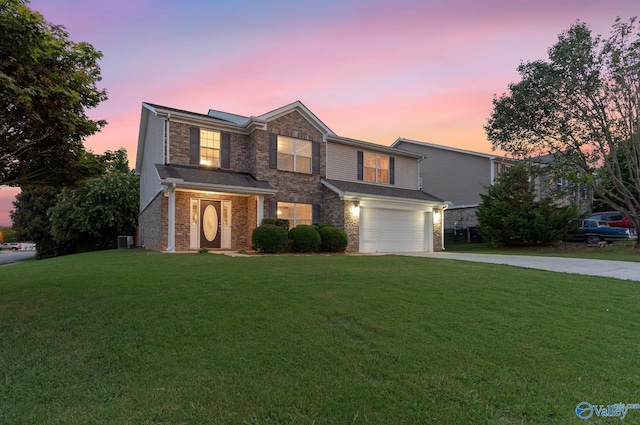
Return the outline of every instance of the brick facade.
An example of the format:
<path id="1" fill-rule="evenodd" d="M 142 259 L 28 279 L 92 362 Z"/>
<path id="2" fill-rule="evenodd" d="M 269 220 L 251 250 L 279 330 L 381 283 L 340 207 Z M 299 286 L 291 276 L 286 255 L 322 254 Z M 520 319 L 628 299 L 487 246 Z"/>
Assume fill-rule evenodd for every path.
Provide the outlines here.
<path id="1" fill-rule="evenodd" d="M 264 208 L 261 214 L 269 218 L 271 201 L 320 205 L 319 221 L 333 224 L 344 229 L 348 237 L 348 250 L 358 252 L 360 234 L 359 201 L 345 201 L 321 183 L 322 179 L 327 177 L 327 149 L 323 132 L 303 115 L 304 109 L 292 109 L 286 114 L 266 120 L 266 127 L 259 120 L 254 127 L 237 127 L 236 132 L 224 130 L 230 134 L 229 168 L 223 170 L 250 174 L 257 180 L 267 182 L 278 193 L 271 195 L 263 195 Z M 201 192 L 194 190 L 196 182 L 183 182 L 178 179 L 175 201 L 174 249 L 179 252 L 197 249 L 192 247 L 192 234 L 191 199 L 230 201 L 230 250 L 251 249 L 251 235 L 254 228 L 258 226 L 258 195 L 226 193 L 207 191 L 203 184 Z M 314 174 L 285 171 L 270 167 L 270 133 L 319 143 L 319 172 Z M 165 250 L 168 246 L 168 196 L 160 192 L 140 215 L 139 235 L 141 244 L 150 249 Z M 167 126 L 169 133 L 163 143 L 168 143 L 169 153 L 167 162 L 171 165 L 190 166 L 190 133 L 195 124 L 188 124 L 191 120 L 180 122 L 172 118 Z M 442 251 L 442 225 L 433 223 L 433 250 Z M 205 119 L 201 128 L 210 128 L 216 132 L 215 121 L 209 122 Z M 268 189 L 257 189 L 253 192 L 243 187 L 241 193 L 269 193 Z M 349 150 L 356 151 L 359 147 L 346 142 Z M 249 128 L 254 128 L 249 134 L 242 134 Z M 348 166 L 357 167 L 357 163 Z"/>
<path id="2" fill-rule="evenodd" d="M 231 245 L 230 249 L 236 250 L 241 249 L 248 249 L 251 245 L 251 230 L 257 227 L 256 220 L 256 212 L 257 198 L 254 196 L 236 196 L 220 194 L 209 194 L 201 192 L 186 192 L 180 191 L 176 193 L 176 210 L 175 239 L 176 250 L 181 251 L 196 249 L 191 247 L 191 200 L 195 199 L 219 201 L 230 201 L 231 209 Z"/>
<path id="3" fill-rule="evenodd" d="M 286 202 L 322 205 L 323 193 L 323 187 L 320 181 L 325 174 L 326 147 L 321 133 L 298 112 L 293 112 L 267 123 L 267 131 L 257 130 L 252 135 L 252 143 L 255 147 L 255 175 L 257 179 L 268 181 L 272 187 L 278 190 L 278 195 L 265 197 L 264 216 L 269 217 L 269 202 L 273 200 L 282 202 Z M 320 143 L 320 174 L 310 174 L 278 170 L 269 167 L 269 133 Z M 320 221 L 324 221 L 324 217 L 320 217 Z"/>

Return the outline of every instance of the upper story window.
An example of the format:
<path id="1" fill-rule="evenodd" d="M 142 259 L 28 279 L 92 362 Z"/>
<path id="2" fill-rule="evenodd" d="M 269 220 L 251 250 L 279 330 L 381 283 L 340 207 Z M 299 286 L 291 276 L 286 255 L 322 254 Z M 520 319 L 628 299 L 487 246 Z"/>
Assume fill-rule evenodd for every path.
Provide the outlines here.
<path id="1" fill-rule="evenodd" d="M 230 141 L 231 137 L 230 133 L 203 129 L 198 127 L 190 127 L 189 154 L 189 164 L 220 168 L 230 168 Z"/>
<path id="2" fill-rule="evenodd" d="M 364 181 L 380 183 L 389 183 L 389 156 L 370 153 L 365 152 L 363 160 L 363 173 Z"/>
<path id="3" fill-rule="evenodd" d="M 369 152 L 357 151 L 357 179 L 367 182 L 389 184 L 395 184 L 394 171 L 394 157 Z"/>
<path id="4" fill-rule="evenodd" d="M 200 132 L 200 165 L 216 167 L 220 167 L 220 132 L 201 129 Z"/>
<path id="5" fill-rule="evenodd" d="M 277 168 L 280 170 L 291 171 L 303 173 L 312 173 L 312 142 L 283 136 L 277 136 Z"/>

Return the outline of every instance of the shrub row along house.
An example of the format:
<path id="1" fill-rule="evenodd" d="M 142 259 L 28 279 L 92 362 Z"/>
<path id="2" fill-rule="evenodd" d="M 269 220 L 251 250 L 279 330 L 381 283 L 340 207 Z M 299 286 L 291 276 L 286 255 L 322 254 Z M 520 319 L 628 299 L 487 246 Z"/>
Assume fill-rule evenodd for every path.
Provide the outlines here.
<path id="1" fill-rule="evenodd" d="M 251 233 L 265 217 L 289 219 L 291 226 L 324 222 L 343 228 L 349 237 L 349 250 L 363 252 L 398 252 L 439 251 L 443 249 L 443 213 L 449 203 L 420 190 L 420 163 L 422 154 L 338 136 L 299 101 L 261 115 L 248 117 L 213 110 L 202 114 L 146 103 L 142 104 L 136 170 L 141 178 L 141 195 L 139 225 L 139 242 L 147 248 L 172 252 L 194 250 L 201 248 L 238 250 L 251 247 Z"/>

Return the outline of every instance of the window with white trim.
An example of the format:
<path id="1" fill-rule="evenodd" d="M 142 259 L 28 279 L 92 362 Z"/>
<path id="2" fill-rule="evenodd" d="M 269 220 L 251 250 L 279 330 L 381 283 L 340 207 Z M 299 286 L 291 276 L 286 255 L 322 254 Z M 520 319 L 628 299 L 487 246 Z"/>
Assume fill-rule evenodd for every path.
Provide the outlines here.
<path id="1" fill-rule="evenodd" d="M 215 167 L 220 167 L 220 132 L 201 129 L 200 132 L 200 165 Z"/>
<path id="2" fill-rule="evenodd" d="M 281 219 L 287 219 L 290 223 L 290 228 L 296 227 L 298 225 L 310 225 L 312 222 L 312 204 L 293 203 L 279 202 L 277 204 L 277 217 Z"/>
<path id="3" fill-rule="evenodd" d="M 389 156 L 365 152 L 363 156 L 363 179 L 364 181 L 380 183 L 389 183 L 389 177 L 390 173 L 389 166 L 390 163 Z"/>
<path id="4" fill-rule="evenodd" d="M 283 136 L 277 136 L 277 169 L 282 170 L 291 171 L 310 174 L 312 171 L 312 142 Z"/>

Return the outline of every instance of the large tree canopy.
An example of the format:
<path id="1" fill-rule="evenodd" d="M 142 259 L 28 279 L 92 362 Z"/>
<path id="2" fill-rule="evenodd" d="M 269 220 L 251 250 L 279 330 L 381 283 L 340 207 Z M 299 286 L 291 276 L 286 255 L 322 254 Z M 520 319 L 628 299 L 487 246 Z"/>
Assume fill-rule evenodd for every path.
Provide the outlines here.
<path id="1" fill-rule="evenodd" d="M 107 98 L 106 91 L 97 88 L 96 83 L 102 79 L 97 62 L 103 55 L 86 42 L 76 43 L 68 39 L 68 34 L 63 27 L 47 23 L 41 14 L 27 8 L 28 0 L 0 0 L 0 97 L 0 184 L 18 186 L 30 184 L 64 184 L 73 183 L 84 177 L 85 169 L 83 139 L 99 130 L 106 122 L 89 119 L 85 112 Z"/>
<path id="2" fill-rule="evenodd" d="M 493 147 L 503 150 L 519 158 L 529 158 L 548 153 L 553 154 L 559 169 L 592 186 L 595 194 L 611 206 L 626 213 L 636 228 L 640 229 L 640 136 L 639 132 L 640 84 L 640 31 L 635 17 L 624 23 L 618 18 L 612 28 L 611 35 L 606 39 L 592 35 L 590 28 L 584 23 L 579 22 L 560 35 L 557 43 L 549 49 L 549 59 L 523 63 L 518 68 L 522 81 L 509 85 L 509 93 L 493 99 L 494 109 L 485 128 Z"/>

